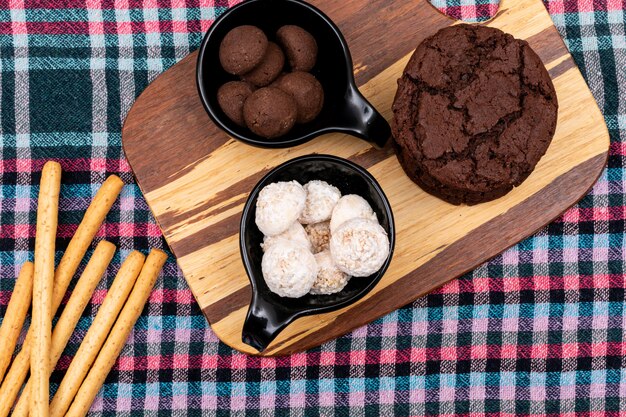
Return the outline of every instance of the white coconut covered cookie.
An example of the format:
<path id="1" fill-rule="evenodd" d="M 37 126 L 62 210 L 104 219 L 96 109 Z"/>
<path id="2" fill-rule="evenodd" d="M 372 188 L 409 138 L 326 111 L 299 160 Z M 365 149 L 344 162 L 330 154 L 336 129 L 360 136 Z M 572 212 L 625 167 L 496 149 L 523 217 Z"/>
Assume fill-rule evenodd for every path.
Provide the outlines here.
<path id="1" fill-rule="evenodd" d="M 356 218 L 363 218 L 377 221 L 376 215 L 367 201 L 360 196 L 353 194 L 342 196 L 335 206 L 332 213 L 330 223 L 330 230 L 332 234 L 346 221 Z"/>
<path id="2" fill-rule="evenodd" d="M 312 245 L 312 250 L 314 254 L 321 252 L 329 248 L 330 234 L 330 226 L 328 221 L 319 223 L 305 225 L 305 230 Z"/>
<path id="3" fill-rule="evenodd" d="M 264 236 L 263 242 L 261 245 L 262 249 L 265 251 L 278 240 L 283 239 L 298 243 L 306 247 L 310 251 L 314 250 L 311 242 L 307 233 L 302 225 L 296 221 L 284 232 L 278 235 L 272 236 Z"/>
<path id="4" fill-rule="evenodd" d="M 270 183 L 259 192 L 256 204 L 255 221 L 263 235 L 263 241 L 260 245 L 264 253 L 261 262 L 262 273 L 269 290 L 282 297 L 299 298 L 309 294 L 316 296 L 335 294 L 344 290 L 351 277 L 367 277 L 378 271 L 388 258 L 390 251 L 389 239 L 385 230 L 379 223 L 375 212 L 364 198 L 355 194 L 341 196 L 339 189 L 324 181 L 312 180 L 303 186 L 296 181 Z"/>
<path id="5" fill-rule="evenodd" d="M 366 277 L 379 270 L 389 255 L 389 240 L 386 232 L 375 220 L 360 218 L 355 218 L 345 222 L 332 234 L 330 242 L 330 252 L 338 268 L 347 274 L 356 277 Z"/>
<path id="6" fill-rule="evenodd" d="M 310 224 L 317 223 L 329 220 L 335 206 L 341 197 L 341 193 L 338 188 L 331 185 L 324 181 L 314 180 L 305 184 L 304 188 L 307 194 L 304 208 L 298 220 L 303 224 Z"/>
<path id="7" fill-rule="evenodd" d="M 318 272 L 317 277 L 309 293 L 316 295 L 325 294 L 333 294 L 341 291 L 347 284 L 349 282 L 350 276 L 341 271 L 336 265 L 329 250 L 326 250 L 315 254 L 315 259 L 318 266 Z"/>
<path id="8" fill-rule="evenodd" d="M 298 298 L 307 294 L 311 289 L 317 277 L 318 267 L 314 255 L 305 247 L 301 244 L 284 239 L 279 239 L 275 243 L 268 247 L 262 258 L 262 273 L 265 281 L 271 291 L 282 297 Z"/>
<path id="9" fill-rule="evenodd" d="M 281 234 L 291 227 L 297 220 L 303 211 L 306 199 L 306 192 L 302 186 L 296 181 L 278 182 L 269 184 L 262 189 L 259 194 L 256 203 L 255 222 L 260 231 L 267 236 L 273 236 Z"/>

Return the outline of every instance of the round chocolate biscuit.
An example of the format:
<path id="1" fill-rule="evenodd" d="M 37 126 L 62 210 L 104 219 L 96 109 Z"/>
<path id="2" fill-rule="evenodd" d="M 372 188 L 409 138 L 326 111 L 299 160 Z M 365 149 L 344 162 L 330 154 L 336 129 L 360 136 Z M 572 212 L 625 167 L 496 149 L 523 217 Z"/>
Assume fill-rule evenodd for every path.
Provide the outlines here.
<path id="1" fill-rule="evenodd" d="M 233 28 L 226 34 L 220 45 L 219 52 L 219 60 L 224 70 L 230 74 L 241 75 L 250 71 L 260 64 L 266 52 L 268 45 L 268 39 L 262 30 L 257 27 L 249 25 L 244 25 Z"/>
<path id="2" fill-rule="evenodd" d="M 324 99 L 324 91 L 319 81 L 312 75 L 306 72 L 295 72 L 282 75 L 275 84 L 276 87 L 284 91 L 293 97 L 297 105 L 298 112 L 297 123 L 306 123 L 311 121 L 317 117 L 323 107 Z"/>
<path id="3" fill-rule="evenodd" d="M 266 52 L 260 64 L 256 66 L 253 70 L 241 76 L 242 79 L 258 87 L 266 86 L 273 82 L 280 74 L 284 66 L 285 58 L 283 53 L 279 46 L 273 42 L 269 42 Z"/>
<path id="4" fill-rule="evenodd" d="M 285 25 L 280 28 L 276 34 L 278 42 L 283 48 L 287 56 L 288 61 L 292 71 L 302 71 L 306 72 L 311 70 L 315 65 L 317 58 L 318 47 L 315 38 L 308 32 L 299 26 L 291 25 Z"/>
<path id="5" fill-rule="evenodd" d="M 251 131 L 260 136 L 269 139 L 275 138 L 284 135 L 294 126 L 297 116 L 297 106 L 294 100 L 291 96 L 279 89 L 272 87 L 265 87 L 257 90 L 248 97 L 244 104 L 243 113 L 246 125 Z"/>
<path id="6" fill-rule="evenodd" d="M 243 115 L 243 106 L 245 101 L 253 93 L 253 88 L 248 83 L 240 81 L 232 81 L 226 83 L 219 88 L 217 94 L 217 98 L 219 106 L 229 119 L 241 126 L 245 126 Z"/>
<path id="7" fill-rule="evenodd" d="M 501 197 L 526 179 L 547 150 L 556 129 L 558 106 L 556 93 L 549 75 L 540 59 L 527 43 L 497 29 L 488 27 L 461 24 L 443 29 L 423 41 L 415 51 L 398 82 L 398 89 L 394 100 L 392 129 L 397 156 L 407 175 L 424 190 L 450 203 L 474 205 Z"/>

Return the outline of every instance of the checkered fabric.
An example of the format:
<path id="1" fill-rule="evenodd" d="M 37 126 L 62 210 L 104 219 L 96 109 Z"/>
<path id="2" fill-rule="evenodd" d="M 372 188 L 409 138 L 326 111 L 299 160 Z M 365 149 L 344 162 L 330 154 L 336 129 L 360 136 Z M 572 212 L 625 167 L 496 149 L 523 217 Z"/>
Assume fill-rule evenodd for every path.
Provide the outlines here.
<path id="1" fill-rule="evenodd" d="M 207 325 L 173 259 L 168 262 L 147 307 L 92 408 L 91 415 L 352 416 L 430 415 L 617 416 L 626 414 L 626 370 L 624 250 L 626 162 L 626 50 L 624 0 L 547 0 L 547 7 L 592 90 L 606 118 L 612 141 L 609 165 L 589 195 L 549 226 L 466 276 L 369 325 L 311 351 L 282 358 L 249 358 L 220 343 Z M 226 0 L 1 0 L 0 15 L 0 317 L 4 314 L 19 266 L 33 255 L 39 173 L 45 160 L 58 159 L 64 168 L 58 246 L 64 248 L 96 190 L 107 174 L 118 173 L 127 184 L 99 234 L 121 247 L 105 280 L 97 290 L 51 380 L 56 388 L 105 294 L 123 257 L 133 249 L 165 246 L 162 237 L 131 174 L 121 148 L 121 123 L 137 95 L 159 74 L 197 47 L 211 22 L 231 4 Z M 436 0 L 455 17 L 483 19 L 496 11 L 495 0 Z"/>
<path id="2" fill-rule="evenodd" d="M 430 3 L 442 12 L 453 18 L 470 22 L 484 21 L 492 17 L 497 13 L 499 4 L 498 0 L 431 0 Z"/>

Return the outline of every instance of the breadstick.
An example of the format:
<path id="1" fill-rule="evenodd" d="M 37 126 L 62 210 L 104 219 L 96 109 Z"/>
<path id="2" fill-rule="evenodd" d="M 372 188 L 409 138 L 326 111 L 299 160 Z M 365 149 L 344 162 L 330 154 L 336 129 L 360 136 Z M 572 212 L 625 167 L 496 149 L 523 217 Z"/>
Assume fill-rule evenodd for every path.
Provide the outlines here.
<path id="1" fill-rule="evenodd" d="M 152 250 L 149 255 L 133 290 L 104 345 L 98 355 L 92 367 L 80 388 L 68 412 L 65 417 L 84 417 L 88 412 L 96 396 L 110 371 L 114 365 L 149 297 L 152 289 L 158 277 L 159 273 L 167 258 L 166 254 L 159 250 Z"/>
<path id="2" fill-rule="evenodd" d="M 55 279 L 53 311 L 57 310 L 66 292 L 70 282 L 92 241 L 109 211 L 112 205 L 117 198 L 123 186 L 123 181 L 115 175 L 111 175 L 104 182 L 98 191 L 85 213 L 82 220 L 68 245 L 66 250 L 56 269 Z"/>
<path id="3" fill-rule="evenodd" d="M 51 373 L 55 367 L 81 316 L 84 309 L 89 302 L 94 291 L 106 270 L 115 252 L 115 245 L 106 241 L 101 241 L 97 246 L 78 282 L 55 327 L 52 336 L 52 348 L 50 358 Z M 29 415 L 29 407 L 31 383 L 28 381 L 12 413 L 13 417 L 24 417 Z"/>
<path id="4" fill-rule="evenodd" d="M 31 375 L 32 381 L 31 410 L 34 416 L 41 417 L 48 416 L 50 362 L 52 305 L 51 305 L 54 281 L 55 243 L 58 218 L 58 207 L 61 178 L 61 166 L 56 162 L 50 161 L 44 165 L 41 176 L 37 213 L 37 221 L 35 243 L 34 277 L 33 288 L 32 318 L 33 338 L 31 354 Z"/>
<path id="5" fill-rule="evenodd" d="M 19 354 L 14 359 L 9 371 L 6 375 L 0 390 L 0 416 L 4 417 L 8 416 L 17 396 L 28 373 L 30 366 L 30 355 L 32 336 L 32 328 L 30 328 L 25 341 Z"/>
<path id="6" fill-rule="evenodd" d="M 0 330 L 0 363 L 0 381 L 1 381 L 10 362 L 18 339 L 24 323 L 32 299 L 33 265 L 31 262 L 25 262 L 21 269 L 15 284 Z"/>
<path id="7" fill-rule="evenodd" d="M 123 183 L 119 177 L 112 175 L 107 178 L 94 197 L 67 248 L 56 270 L 52 304 L 52 311 L 56 312 L 61 303 L 73 276 L 88 247 L 115 200 L 120 193 Z M 0 417 L 7 417 L 16 399 L 29 371 L 32 336 L 32 329 L 30 329 L 20 352 L 14 359 L 0 389 Z"/>
<path id="8" fill-rule="evenodd" d="M 50 405 L 50 416 L 63 416 L 66 411 L 91 365 L 95 359 L 118 315 L 122 309 L 144 265 L 145 256 L 139 252 L 132 251 L 122 265 L 96 316 L 71 363 Z"/>

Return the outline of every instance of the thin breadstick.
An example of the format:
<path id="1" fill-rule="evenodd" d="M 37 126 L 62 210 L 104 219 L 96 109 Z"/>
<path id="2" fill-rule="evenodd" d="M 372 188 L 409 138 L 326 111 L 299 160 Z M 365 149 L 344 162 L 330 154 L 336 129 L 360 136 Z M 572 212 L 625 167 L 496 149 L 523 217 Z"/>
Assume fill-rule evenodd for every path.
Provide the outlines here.
<path id="1" fill-rule="evenodd" d="M 145 256 L 139 252 L 133 251 L 128 256 L 122 265 L 106 297 L 70 365 L 50 405 L 50 416 L 63 416 L 70 404 L 80 385 L 105 341 L 110 330 L 123 307 L 144 265 Z"/>
<path id="2" fill-rule="evenodd" d="M 68 412 L 65 417 L 84 417 L 88 412 L 96 396 L 110 371 L 114 365 L 149 297 L 152 289 L 167 258 L 166 253 L 155 249 L 150 252 L 136 284 L 104 345 L 98 355 L 92 367 L 80 388 Z"/>
<path id="3" fill-rule="evenodd" d="M 9 365 L 13 354 L 29 308 L 31 304 L 33 283 L 33 269 L 34 265 L 30 262 L 25 262 L 21 269 L 15 284 L 0 330 L 0 361 L 0 381 L 3 379 L 5 372 Z"/>
<path id="4" fill-rule="evenodd" d="M 58 207 L 61 179 L 61 166 L 56 162 L 50 161 L 44 165 L 41 176 L 37 213 L 37 224 L 36 228 L 32 314 L 33 340 L 31 354 L 31 367 L 32 391 L 30 408 L 34 416 L 41 417 L 48 417 L 50 359 L 51 338 L 52 298 L 54 281 L 55 243 L 58 219 Z"/>
<path id="5" fill-rule="evenodd" d="M 81 275 L 56 325 L 52 334 L 52 348 L 50 358 L 51 373 L 55 367 L 79 320 L 83 311 L 89 302 L 96 287 L 100 281 L 115 253 L 115 245 L 106 241 L 101 241 L 97 246 L 84 271 Z M 29 407 L 31 383 L 28 381 L 12 413 L 13 417 L 24 417 L 29 415 Z"/>
<path id="6" fill-rule="evenodd" d="M 32 328 L 30 328 L 24 343 L 20 352 L 14 359 L 8 373 L 7 373 L 0 389 L 0 416 L 4 417 L 8 416 L 17 396 L 28 373 L 30 366 L 30 355 L 32 336 Z"/>
<path id="7" fill-rule="evenodd" d="M 56 270 L 52 304 L 52 312 L 56 312 L 61 303 L 73 276 L 81 260 L 116 198 L 120 193 L 123 183 L 119 177 L 112 175 L 107 178 L 94 197 L 67 248 Z M 7 417 L 16 399 L 29 371 L 32 335 L 30 328 L 21 350 L 14 360 L 0 388 L 0 417 Z"/>
<path id="8" fill-rule="evenodd" d="M 104 182 L 98 191 L 85 213 L 82 220 L 67 247 L 64 254 L 57 267 L 55 275 L 54 300 L 53 308 L 55 312 L 60 305 L 70 283 L 80 263 L 114 202 L 117 198 L 123 186 L 123 181 L 115 175 L 111 175 Z"/>

